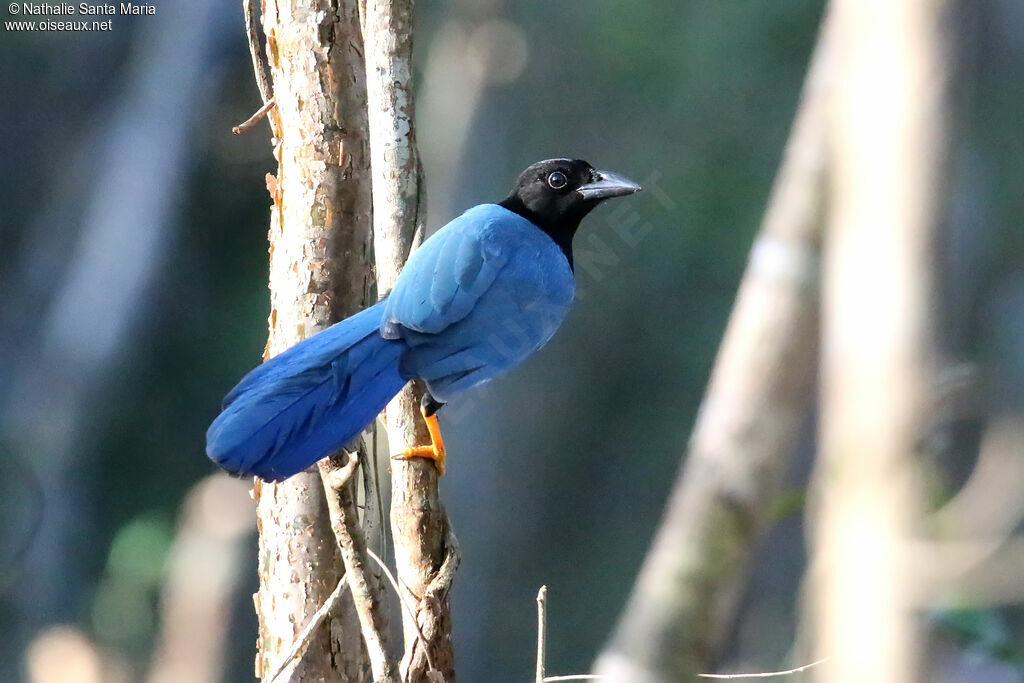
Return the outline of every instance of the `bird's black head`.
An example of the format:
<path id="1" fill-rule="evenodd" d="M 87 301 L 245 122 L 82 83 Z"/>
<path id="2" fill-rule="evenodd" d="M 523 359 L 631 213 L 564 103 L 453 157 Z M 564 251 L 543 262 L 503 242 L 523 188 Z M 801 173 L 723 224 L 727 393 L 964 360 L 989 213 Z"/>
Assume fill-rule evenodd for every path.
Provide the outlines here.
<path id="1" fill-rule="evenodd" d="M 586 160 L 550 159 L 532 164 L 519 177 L 511 195 L 499 204 L 504 207 L 528 219 L 550 236 L 561 247 L 572 266 L 572 239 L 581 221 L 593 208 L 606 199 L 632 194 L 642 189 L 638 184 L 614 173 L 596 170 Z"/>

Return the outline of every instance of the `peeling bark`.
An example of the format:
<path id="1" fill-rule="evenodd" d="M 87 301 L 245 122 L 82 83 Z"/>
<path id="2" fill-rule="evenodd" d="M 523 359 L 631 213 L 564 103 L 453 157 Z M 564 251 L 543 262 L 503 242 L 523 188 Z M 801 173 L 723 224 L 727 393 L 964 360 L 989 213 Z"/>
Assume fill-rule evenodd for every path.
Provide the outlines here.
<path id="1" fill-rule="evenodd" d="M 355 0 L 281 0 L 264 4 L 263 25 L 276 105 L 268 114 L 274 133 L 274 153 L 280 166 L 276 177 L 268 174 L 267 185 L 273 200 L 269 233 L 271 307 L 267 358 L 364 307 L 371 289 L 371 231 L 365 83 L 358 10 Z M 260 537 L 259 572 L 261 585 L 255 600 L 260 623 L 256 676 L 267 675 L 301 629 L 334 590 L 343 568 L 330 523 L 321 475 L 313 468 L 278 484 L 255 484 Z M 362 681 L 366 661 L 357 617 L 349 593 L 314 638 L 289 679 L 296 681 Z"/>

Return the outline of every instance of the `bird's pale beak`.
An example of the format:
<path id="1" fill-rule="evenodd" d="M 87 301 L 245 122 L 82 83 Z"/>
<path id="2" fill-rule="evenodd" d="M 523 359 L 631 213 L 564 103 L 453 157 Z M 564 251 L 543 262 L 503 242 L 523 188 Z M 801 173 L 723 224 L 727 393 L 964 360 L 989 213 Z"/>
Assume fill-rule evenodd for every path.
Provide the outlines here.
<path id="1" fill-rule="evenodd" d="M 593 170 L 591 182 L 580 186 L 576 191 L 579 195 L 588 200 L 599 199 L 604 199 L 632 194 L 641 191 L 642 187 L 631 180 L 613 172 Z"/>

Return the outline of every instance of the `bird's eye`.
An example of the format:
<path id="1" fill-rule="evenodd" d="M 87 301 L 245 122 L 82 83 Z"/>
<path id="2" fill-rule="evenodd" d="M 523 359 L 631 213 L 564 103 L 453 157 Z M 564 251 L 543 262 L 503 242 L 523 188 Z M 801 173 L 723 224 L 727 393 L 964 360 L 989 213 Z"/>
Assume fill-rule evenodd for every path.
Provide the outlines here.
<path id="1" fill-rule="evenodd" d="M 567 183 L 567 179 L 565 174 L 559 171 L 555 171 L 548 176 L 547 182 L 550 187 L 557 190 L 565 187 Z"/>

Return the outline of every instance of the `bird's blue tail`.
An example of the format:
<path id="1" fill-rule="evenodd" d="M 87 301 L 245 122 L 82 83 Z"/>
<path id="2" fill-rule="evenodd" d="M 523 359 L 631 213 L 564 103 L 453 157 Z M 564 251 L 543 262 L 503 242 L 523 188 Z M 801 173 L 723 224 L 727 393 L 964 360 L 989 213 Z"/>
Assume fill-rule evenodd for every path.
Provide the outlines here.
<path id="1" fill-rule="evenodd" d="M 379 333 L 383 301 L 297 344 L 251 371 L 225 398 L 223 410 L 207 431 L 207 455 L 231 473 L 257 476 L 272 481 L 284 479 L 304 469 L 352 440 L 379 413 L 406 382 L 399 372 L 399 361 L 406 347 L 403 341 L 383 339 Z"/>

